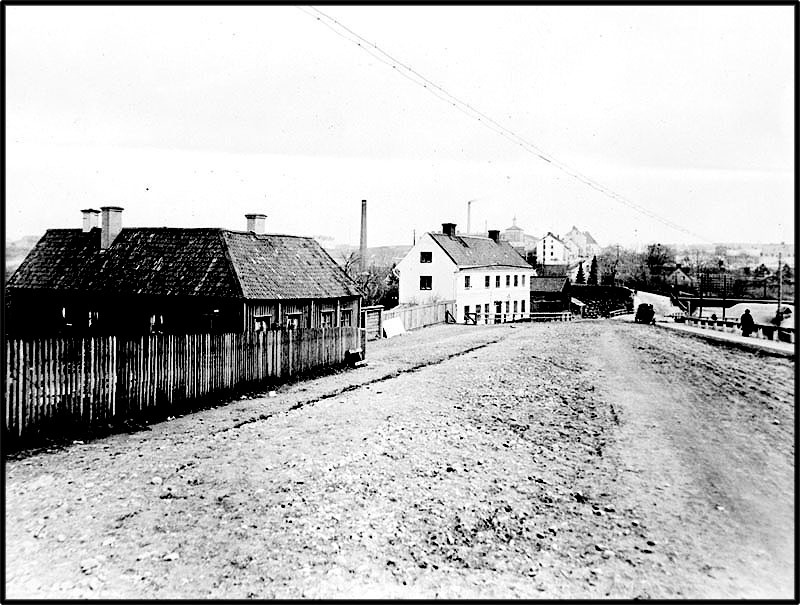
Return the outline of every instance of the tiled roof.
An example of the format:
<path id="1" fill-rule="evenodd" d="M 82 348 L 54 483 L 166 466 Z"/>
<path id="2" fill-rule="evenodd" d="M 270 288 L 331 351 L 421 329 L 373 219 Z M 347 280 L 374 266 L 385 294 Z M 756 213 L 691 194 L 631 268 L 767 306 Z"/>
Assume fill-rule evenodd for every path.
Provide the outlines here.
<path id="1" fill-rule="evenodd" d="M 440 245 L 457 266 L 462 267 L 501 266 L 510 266 L 530 269 L 532 268 L 508 242 L 504 241 L 496 242 L 488 238 L 471 236 L 450 236 L 440 233 L 430 233 L 429 235 Z"/>
<path id="2" fill-rule="evenodd" d="M 139 294 L 161 296 L 202 296 L 226 298 L 265 298 L 276 299 L 330 297 L 357 295 L 356 287 L 314 239 L 285 236 L 233 232 L 220 229 L 144 228 L 123 229 L 108 249 L 100 253 L 100 228 L 89 231 L 57 229 L 48 230 L 8 282 L 9 288 L 29 288 L 90 293 Z"/>
<path id="3" fill-rule="evenodd" d="M 542 239 L 546 238 L 548 236 L 552 237 L 555 240 L 564 245 L 567 245 L 567 242 L 566 242 L 555 235 L 551 232 L 549 232 L 544 236 L 543 235 Z"/>
<path id="4" fill-rule="evenodd" d="M 282 235 L 259 235 L 249 232 L 222 231 L 232 262 L 239 279 L 244 297 L 248 299 L 329 298 L 347 296 L 357 296 L 358 292 L 353 282 L 318 243 L 311 238 Z"/>
<path id="5" fill-rule="evenodd" d="M 530 278 L 530 290 L 534 292 L 562 292 L 567 282 L 567 278 L 563 277 L 539 277 L 535 276 Z"/>

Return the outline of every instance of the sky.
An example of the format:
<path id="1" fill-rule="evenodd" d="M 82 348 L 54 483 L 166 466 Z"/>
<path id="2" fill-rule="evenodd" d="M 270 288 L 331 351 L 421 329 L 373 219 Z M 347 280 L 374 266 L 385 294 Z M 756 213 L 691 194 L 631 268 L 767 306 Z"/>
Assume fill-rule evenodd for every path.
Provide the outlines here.
<path id="1" fill-rule="evenodd" d="M 79 228 L 83 207 L 123 206 L 123 227 L 245 227 L 245 212 L 266 213 L 267 232 L 327 237 L 333 243 L 358 244 L 361 200 L 367 200 L 369 246 L 411 244 L 415 236 L 452 222 L 466 232 L 468 200 L 472 200 L 471 231 L 517 225 L 532 235 L 565 234 L 573 225 L 590 232 L 601 245 L 641 246 L 647 243 L 790 242 L 794 240 L 794 6 L 529 6 L 525 7 L 323 6 L 321 15 L 308 6 L 6 6 L 6 239 L 10 241 L 56 228 Z M 496 131 L 489 119 L 535 146 L 550 162 Z M 485 117 L 442 99 L 444 90 Z M 610 196 L 570 175 L 586 175 Z M 391 61 L 349 31 L 391 55 Z M 421 86 L 408 68 L 429 80 Z"/>

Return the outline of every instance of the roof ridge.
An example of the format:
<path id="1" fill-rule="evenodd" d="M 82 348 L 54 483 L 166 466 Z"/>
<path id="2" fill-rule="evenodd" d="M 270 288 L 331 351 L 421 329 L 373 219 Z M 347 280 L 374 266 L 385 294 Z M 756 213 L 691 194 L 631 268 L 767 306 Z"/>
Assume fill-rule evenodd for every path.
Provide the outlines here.
<path id="1" fill-rule="evenodd" d="M 244 288 L 240 278 L 239 271 L 229 249 L 224 230 L 220 229 L 218 235 L 221 247 L 223 251 L 229 269 L 234 277 L 234 281 L 238 290 L 238 295 L 240 298 L 244 298 Z"/>

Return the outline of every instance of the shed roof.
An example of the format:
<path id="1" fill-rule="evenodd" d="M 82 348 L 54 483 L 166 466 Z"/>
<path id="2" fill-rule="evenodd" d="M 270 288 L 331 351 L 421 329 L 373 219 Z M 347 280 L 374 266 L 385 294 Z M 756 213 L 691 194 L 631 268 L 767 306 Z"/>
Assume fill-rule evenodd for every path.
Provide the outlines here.
<path id="1" fill-rule="evenodd" d="M 281 235 L 259 235 L 213 228 L 188 229 L 180 228 L 127 228 L 122 230 L 108 249 L 100 252 L 100 229 L 95 228 L 88 232 L 77 229 L 52 229 L 47 231 L 9 280 L 8 287 L 91 293 L 168 296 L 205 296 L 219 298 L 258 299 L 281 299 L 355 296 L 359 293 L 352 281 L 314 239 Z"/>
<path id="2" fill-rule="evenodd" d="M 429 233 L 434 241 L 439 244 L 458 267 L 509 266 L 529 269 L 533 269 L 507 241 L 494 242 L 491 238 L 471 236 L 451 236 L 440 233 Z"/>
<path id="3" fill-rule="evenodd" d="M 547 276 L 543 277 L 539 276 L 530 277 L 530 290 L 533 292 L 562 292 L 568 281 L 566 277 L 558 276 Z"/>

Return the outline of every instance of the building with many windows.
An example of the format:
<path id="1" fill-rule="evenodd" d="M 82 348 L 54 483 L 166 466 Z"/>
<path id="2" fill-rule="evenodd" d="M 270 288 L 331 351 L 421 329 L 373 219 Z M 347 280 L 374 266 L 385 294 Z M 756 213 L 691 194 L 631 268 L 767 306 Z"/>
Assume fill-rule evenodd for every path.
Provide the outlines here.
<path id="1" fill-rule="evenodd" d="M 563 240 L 549 231 L 537 244 L 537 262 L 543 265 L 566 265 L 575 261 L 578 256 L 578 252 L 574 244 L 568 240 Z"/>
<path id="2" fill-rule="evenodd" d="M 443 223 L 441 232 L 425 233 L 397 266 L 399 277 L 399 304 L 422 304 L 446 300 L 455 301 L 458 322 L 478 323 L 513 321 L 530 312 L 530 280 L 536 272 L 509 243 L 499 239 L 499 230 L 490 230 L 487 237 L 456 234 L 455 223 Z"/>

